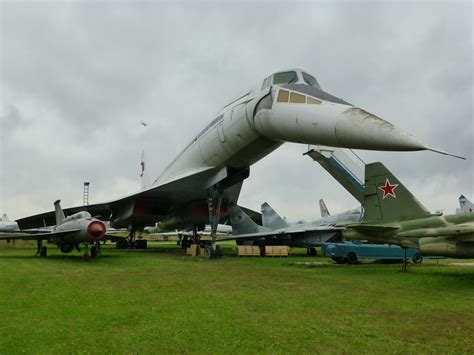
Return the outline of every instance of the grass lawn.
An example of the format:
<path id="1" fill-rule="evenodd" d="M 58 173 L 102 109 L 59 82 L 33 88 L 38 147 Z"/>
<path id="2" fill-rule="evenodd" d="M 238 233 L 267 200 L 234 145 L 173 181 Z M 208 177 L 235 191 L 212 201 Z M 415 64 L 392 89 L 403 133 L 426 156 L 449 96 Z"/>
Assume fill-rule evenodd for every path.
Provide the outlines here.
<path id="1" fill-rule="evenodd" d="M 34 245 L 22 244 L 12 247 L 1 243 L 0 250 L 0 354 L 21 353 L 109 352 L 132 353 L 222 353 L 227 352 L 300 353 L 304 352 L 345 353 L 361 352 L 380 353 L 474 353 L 474 267 L 446 265 L 457 260 L 426 261 L 421 265 L 411 266 L 411 273 L 401 273 L 399 264 L 387 265 L 366 264 L 355 266 L 326 265 L 316 267 L 294 266 L 291 262 L 328 261 L 322 257 L 311 258 L 304 256 L 304 250 L 296 250 L 292 258 L 238 258 L 231 244 L 227 244 L 223 260 L 206 260 L 186 256 L 172 244 L 156 243 L 146 252 L 116 250 L 111 246 L 103 248 L 103 256 L 90 262 L 83 262 L 79 252 L 63 255 L 51 245 L 46 259 L 34 257 Z"/>

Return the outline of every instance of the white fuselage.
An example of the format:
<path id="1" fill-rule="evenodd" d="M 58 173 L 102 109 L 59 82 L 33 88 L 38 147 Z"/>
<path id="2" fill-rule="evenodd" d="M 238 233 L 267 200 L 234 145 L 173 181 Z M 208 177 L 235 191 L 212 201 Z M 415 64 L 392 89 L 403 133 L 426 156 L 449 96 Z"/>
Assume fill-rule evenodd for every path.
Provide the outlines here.
<path id="1" fill-rule="evenodd" d="M 326 93 L 319 88 L 308 85 L 303 80 L 303 72 L 295 68 L 294 72 L 298 74 L 298 80 L 290 84 L 274 85 L 270 84 L 271 77 L 279 74 L 274 74 L 268 78 L 268 83 L 256 88 L 224 107 L 218 114 L 186 147 L 154 182 L 152 186 L 159 186 L 204 169 L 225 166 L 239 169 L 248 167 L 276 149 L 285 142 L 291 142 L 309 144 L 323 144 L 328 146 L 380 150 L 419 150 L 425 148 L 420 142 L 407 133 L 387 122 L 365 111 Z"/>
<path id="2" fill-rule="evenodd" d="M 19 231 L 19 228 L 17 223 L 16 222 L 6 221 L 0 221 L 0 232 L 12 232 Z"/>
<path id="3" fill-rule="evenodd" d="M 51 232 L 52 237 L 48 240 L 51 242 L 57 244 L 61 247 L 61 245 L 75 246 L 81 243 L 92 243 L 103 238 L 106 232 L 106 225 L 101 221 L 92 217 L 88 212 L 82 211 L 67 217 L 52 229 Z M 99 224 L 99 226 L 103 231 L 97 239 L 92 234 L 91 236 L 90 226 L 94 224 Z M 70 231 L 72 232 L 59 236 L 55 236 L 55 233 L 62 232 L 67 232 Z"/>
<path id="4" fill-rule="evenodd" d="M 270 91 L 254 93 L 250 93 L 224 108 L 209 125 L 204 128 L 173 161 L 153 184 L 159 185 L 177 179 L 189 171 L 194 171 L 209 167 L 217 167 L 225 164 L 237 168 L 247 167 L 262 158 L 267 154 L 277 148 L 283 143 L 263 137 L 258 133 L 253 124 L 253 111 L 256 102 Z M 244 150 L 250 146 L 249 152 Z"/>

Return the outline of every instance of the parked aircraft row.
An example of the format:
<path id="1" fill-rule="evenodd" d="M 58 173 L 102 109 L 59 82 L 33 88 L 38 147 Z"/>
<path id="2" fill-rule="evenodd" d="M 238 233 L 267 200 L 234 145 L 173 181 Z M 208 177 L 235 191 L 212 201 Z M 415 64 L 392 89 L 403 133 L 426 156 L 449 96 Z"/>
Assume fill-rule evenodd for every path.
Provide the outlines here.
<path id="1" fill-rule="evenodd" d="M 232 239 L 236 240 L 237 244 L 257 244 L 288 245 L 308 248 L 308 254 L 315 255 L 316 251 L 314 247 L 320 245 L 325 242 L 336 241 L 342 241 L 341 233 L 345 225 L 360 221 L 361 217 L 360 209 L 356 209 L 333 216 L 327 215 L 317 220 L 310 222 L 299 222 L 289 225 L 268 203 L 264 203 L 261 208 L 263 225 L 261 226 L 256 223 L 236 205 L 231 205 L 228 210 L 233 231 Z M 322 210 L 322 214 L 326 214 L 327 208 L 326 211 Z"/>
<path id="2" fill-rule="evenodd" d="M 114 228 L 131 228 L 130 238 L 133 239 L 136 231 L 160 221 L 176 228 L 192 226 L 194 231 L 201 229 L 207 223 L 211 224 L 212 246 L 206 249 L 206 256 L 211 259 L 219 256 L 215 243 L 217 226 L 229 206 L 237 205 L 243 181 L 249 176 L 251 166 L 286 142 L 309 144 L 322 144 L 334 147 L 389 151 L 405 151 L 428 150 L 449 154 L 426 146 L 413 136 L 387 121 L 324 91 L 313 76 L 298 68 L 274 73 L 265 78 L 252 89 L 229 103 L 190 141 L 151 185 L 141 191 L 103 203 L 65 209 L 68 214 L 88 211 L 90 215 L 101 216 L 109 221 Z M 19 219 L 18 224 L 21 229 L 35 228 L 55 224 L 55 215 L 52 211 Z"/>

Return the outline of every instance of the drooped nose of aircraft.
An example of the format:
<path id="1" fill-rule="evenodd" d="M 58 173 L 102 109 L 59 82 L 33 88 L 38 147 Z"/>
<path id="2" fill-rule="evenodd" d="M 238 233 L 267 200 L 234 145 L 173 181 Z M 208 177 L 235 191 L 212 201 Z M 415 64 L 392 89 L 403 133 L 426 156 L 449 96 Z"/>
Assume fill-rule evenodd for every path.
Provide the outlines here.
<path id="1" fill-rule="evenodd" d="M 423 143 L 404 130 L 360 108 L 354 106 L 317 88 L 302 84 L 289 84 L 278 87 L 274 87 L 271 94 L 273 104 L 262 109 L 257 108 L 254 118 L 255 127 L 259 133 L 267 137 L 289 142 L 326 145 L 336 147 L 372 150 L 393 151 L 411 151 L 428 149 Z"/>
<path id="2" fill-rule="evenodd" d="M 406 131 L 360 108 L 352 107 L 343 112 L 336 118 L 335 129 L 335 135 L 338 142 L 342 146 L 360 149 L 374 150 L 403 151 L 408 151 L 425 150 L 426 148 L 424 144 Z"/>
<path id="3" fill-rule="evenodd" d="M 105 236 L 106 232 L 106 228 L 104 223 L 98 220 L 92 220 L 94 221 L 90 222 L 87 228 L 87 234 L 91 240 L 96 241 L 100 240 Z"/>

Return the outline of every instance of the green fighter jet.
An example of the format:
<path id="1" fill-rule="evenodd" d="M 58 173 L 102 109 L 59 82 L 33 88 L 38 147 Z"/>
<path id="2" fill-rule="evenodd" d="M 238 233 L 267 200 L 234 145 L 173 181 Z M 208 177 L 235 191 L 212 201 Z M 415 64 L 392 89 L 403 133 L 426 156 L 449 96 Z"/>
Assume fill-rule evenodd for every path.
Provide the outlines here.
<path id="1" fill-rule="evenodd" d="M 456 258 L 474 258 L 474 213 L 468 213 L 451 215 L 431 214 L 381 162 L 365 165 L 365 181 L 363 207 L 365 211 L 361 224 L 351 224 L 342 232 L 345 239 L 366 240 L 372 243 L 382 243 L 398 245 L 405 248 L 410 247 L 419 248 L 425 256 L 435 255 Z"/>

